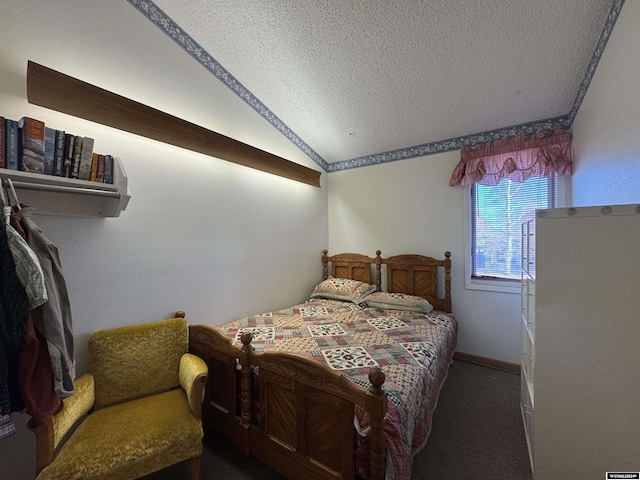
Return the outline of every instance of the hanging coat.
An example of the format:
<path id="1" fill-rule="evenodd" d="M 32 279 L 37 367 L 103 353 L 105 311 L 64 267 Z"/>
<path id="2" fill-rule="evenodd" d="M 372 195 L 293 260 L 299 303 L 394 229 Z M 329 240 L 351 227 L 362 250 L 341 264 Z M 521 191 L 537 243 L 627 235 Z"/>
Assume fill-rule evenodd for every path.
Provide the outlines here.
<path id="1" fill-rule="evenodd" d="M 35 328 L 43 335 L 46 340 L 54 375 L 55 391 L 59 398 L 63 399 L 71 395 L 74 391 L 75 368 L 74 343 L 71 312 L 66 283 L 62 270 L 57 247 L 49 240 L 41 229 L 30 217 L 34 209 L 29 207 L 24 207 L 18 213 L 22 218 L 21 225 L 25 233 L 27 242 L 38 258 L 44 275 L 48 301 L 39 307 L 32 310 L 32 316 Z"/>
<path id="2" fill-rule="evenodd" d="M 39 331 L 35 329 L 30 311 L 25 318 L 25 334 L 22 348 L 19 354 L 18 367 L 18 379 L 21 396 L 27 412 L 32 417 L 32 421 L 37 425 L 44 423 L 50 417 L 62 408 L 62 403 L 55 391 L 54 376 L 46 340 Z M 28 296 L 32 308 L 36 308 L 48 300 L 44 280 L 44 274 L 35 254 L 27 244 L 25 240 L 26 235 L 20 224 L 22 217 L 14 213 L 11 217 L 11 224 L 7 229 L 9 243 L 17 269 L 18 276 Z M 12 239 L 12 230 L 19 237 Z"/>
<path id="3" fill-rule="evenodd" d="M 8 244 L 5 228 L 0 228 L 0 412 L 5 415 L 24 408 L 19 391 L 17 371 L 19 351 L 22 344 L 25 331 L 25 318 L 30 309 L 28 297 L 17 276 L 14 262 Z M 0 207 L 4 206 L 0 200 Z"/>

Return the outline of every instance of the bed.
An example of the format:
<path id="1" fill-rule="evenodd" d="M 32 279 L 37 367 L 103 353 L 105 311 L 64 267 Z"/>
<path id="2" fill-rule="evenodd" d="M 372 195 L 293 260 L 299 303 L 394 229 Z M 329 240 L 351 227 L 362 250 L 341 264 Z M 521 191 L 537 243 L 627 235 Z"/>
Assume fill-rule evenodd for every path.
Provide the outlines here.
<path id="1" fill-rule="evenodd" d="M 291 479 L 344 479 L 361 478 L 406 480 L 410 479 L 412 457 L 424 446 L 431 427 L 432 414 L 455 351 L 458 324 L 451 314 L 451 261 L 449 251 L 441 259 L 420 255 L 400 255 L 383 258 L 379 250 L 374 257 L 351 253 L 329 256 L 326 250 L 322 254 L 323 278 L 306 302 L 276 311 L 252 316 L 220 326 L 190 325 L 190 350 L 208 362 L 209 374 L 203 406 L 203 423 L 236 444 L 246 454 L 255 456 Z"/>

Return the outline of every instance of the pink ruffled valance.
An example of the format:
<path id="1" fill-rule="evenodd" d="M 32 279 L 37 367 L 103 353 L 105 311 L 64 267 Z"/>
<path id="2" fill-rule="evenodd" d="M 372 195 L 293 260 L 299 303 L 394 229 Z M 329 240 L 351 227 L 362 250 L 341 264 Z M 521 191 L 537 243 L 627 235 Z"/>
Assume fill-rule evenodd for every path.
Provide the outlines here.
<path id="1" fill-rule="evenodd" d="M 506 140 L 499 140 L 472 147 L 464 147 L 461 151 L 461 159 L 453 171 L 449 184 L 451 186 L 458 184 L 465 186 L 475 183 L 488 186 L 497 185 L 502 179 L 507 178 L 516 182 L 523 182 L 532 176 L 545 177 L 550 177 L 555 173 L 563 175 L 572 175 L 571 136 L 569 131 L 563 130 L 542 131 L 531 136 L 521 136 Z"/>

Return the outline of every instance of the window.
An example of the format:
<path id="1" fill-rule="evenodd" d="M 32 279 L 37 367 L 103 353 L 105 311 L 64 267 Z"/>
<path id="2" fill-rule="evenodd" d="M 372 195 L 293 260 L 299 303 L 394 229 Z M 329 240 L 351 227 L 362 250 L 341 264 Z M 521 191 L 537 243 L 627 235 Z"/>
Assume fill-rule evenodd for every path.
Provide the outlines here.
<path id="1" fill-rule="evenodd" d="M 465 239 L 465 287 L 471 289 L 491 290 L 517 293 L 519 286 L 521 255 L 520 231 L 522 222 L 537 208 L 551 208 L 563 205 L 569 197 L 569 178 L 572 173 L 571 134 L 565 130 L 540 131 L 532 136 L 521 136 L 461 148 L 461 160 L 454 169 L 449 182 L 449 186 L 468 186 L 467 223 Z"/>
<path id="2" fill-rule="evenodd" d="M 552 208 L 557 205 L 556 196 L 557 174 L 549 178 L 532 177 L 521 183 L 512 181 L 507 178 L 502 180 L 498 185 L 492 186 L 473 184 L 471 188 L 470 222 L 471 242 L 471 280 L 519 281 L 521 261 L 521 223 L 537 208 Z"/>

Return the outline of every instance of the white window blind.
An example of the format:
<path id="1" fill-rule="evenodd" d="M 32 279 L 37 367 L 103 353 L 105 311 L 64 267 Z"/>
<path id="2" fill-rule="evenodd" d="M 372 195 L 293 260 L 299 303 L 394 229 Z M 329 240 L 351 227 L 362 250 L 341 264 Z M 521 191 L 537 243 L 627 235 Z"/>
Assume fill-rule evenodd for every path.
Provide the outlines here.
<path id="1" fill-rule="evenodd" d="M 521 225 L 527 215 L 537 208 L 553 208 L 557 205 L 556 192 L 557 173 L 549 178 L 531 177 L 521 184 L 505 178 L 496 186 L 485 186 L 474 183 L 471 188 L 471 277 L 478 279 L 520 280 L 521 250 Z"/>

